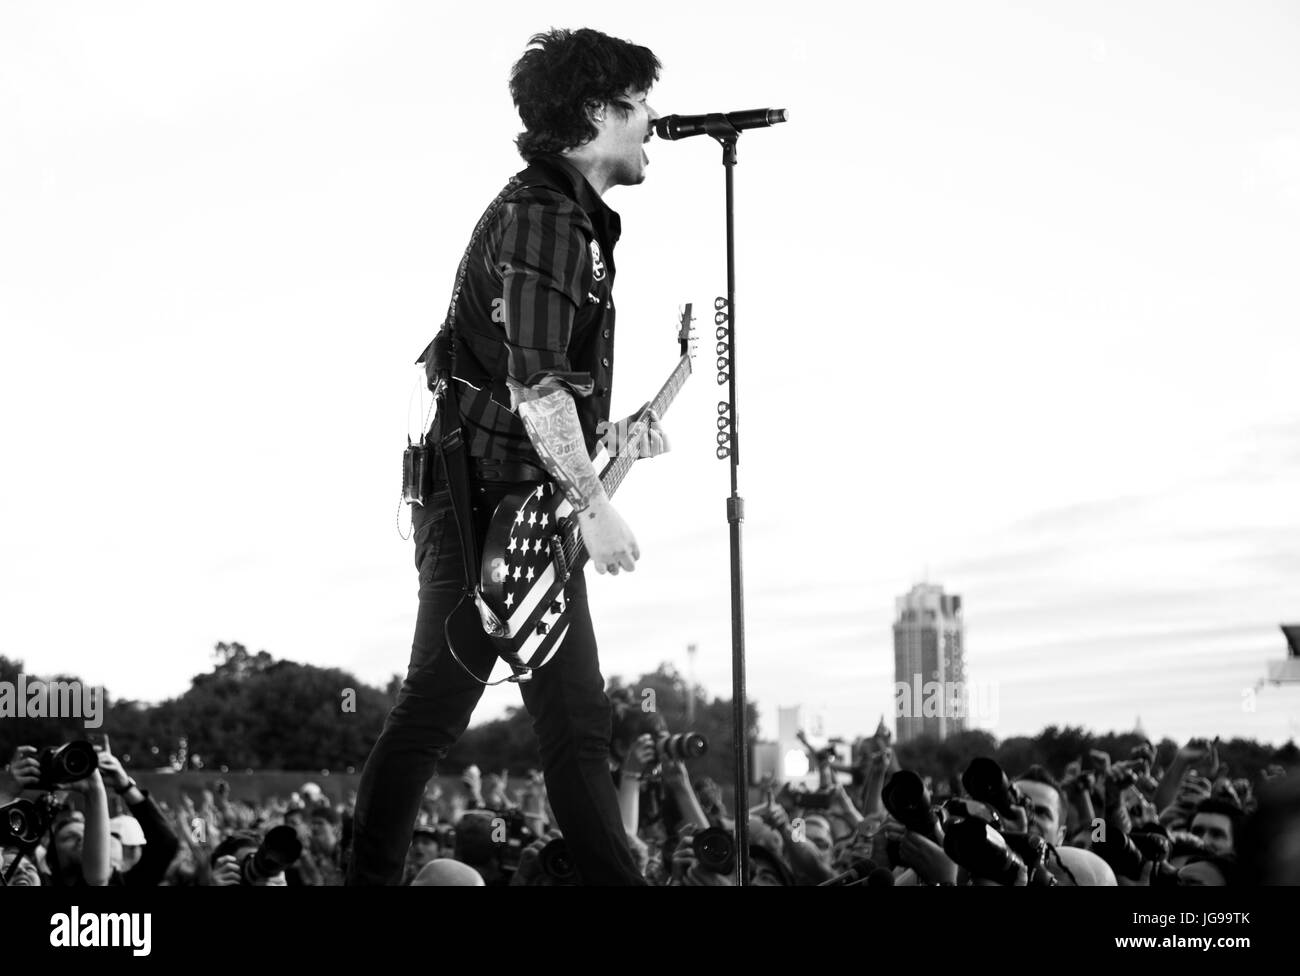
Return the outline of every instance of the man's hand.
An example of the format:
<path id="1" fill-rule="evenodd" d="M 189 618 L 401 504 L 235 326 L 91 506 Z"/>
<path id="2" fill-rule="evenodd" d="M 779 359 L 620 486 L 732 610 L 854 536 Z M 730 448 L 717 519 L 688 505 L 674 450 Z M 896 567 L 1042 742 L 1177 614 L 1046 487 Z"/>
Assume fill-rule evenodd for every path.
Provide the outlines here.
<path id="1" fill-rule="evenodd" d="M 224 855 L 218 858 L 211 877 L 211 885 L 216 886 L 235 886 L 241 884 L 241 872 L 238 859 L 232 855 Z"/>
<path id="2" fill-rule="evenodd" d="M 789 830 L 790 823 L 788 815 L 783 807 L 772 800 L 756 814 L 764 824 L 784 834 Z"/>
<path id="3" fill-rule="evenodd" d="M 568 391 L 543 386 L 539 388 L 512 388 L 512 398 L 517 404 L 517 411 L 542 464 L 572 505 L 588 552 L 597 572 L 616 575 L 619 569 L 633 571 L 640 552 L 631 530 L 613 507 L 586 451 L 585 441 L 573 399 Z"/>
<path id="4" fill-rule="evenodd" d="M 40 766 L 37 757 L 38 750 L 34 747 L 19 745 L 16 750 L 9 768 L 10 773 L 21 789 L 35 789 L 40 781 Z"/>
<path id="5" fill-rule="evenodd" d="M 98 767 L 87 776 L 74 782 L 62 784 L 62 788 L 71 792 L 75 792 L 88 796 L 97 791 L 102 794 L 104 790 L 104 782 Z"/>
<path id="6" fill-rule="evenodd" d="M 932 884 L 955 884 L 957 877 L 958 867 L 937 843 L 915 832 L 908 829 L 903 835 L 899 844 L 900 860 L 906 865 L 914 869 L 921 879 Z"/>
<path id="7" fill-rule="evenodd" d="M 638 458 L 656 457 L 670 450 L 670 445 L 657 413 L 646 404 L 637 412 L 614 423 L 601 422 L 596 429 L 610 457 L 619 457 L 626 453 Z M 642 414 L 642 410 L 646 412 L 647 425 L 637 437 L 632 437 L 633 430 Z"/>
<path id="8" fill-rule="evenodd" d="M 106 785 L 116 791 L 122 791 L 131 780 L 118 758 L 110 753 L 107 743 L 102 749 L 97 749 L 99 762 L 99 769 Z"/>
<path id="9" fill-rule="evenodd" d="M 622 771 L 627 774 L 641 774 L 645 768 L 653 763 L 656 753 L 653 738 L 648 732 L 638 737 L 629 748 L 622 765 Z"/>
<path id="10" fill-rule="evenodd" d="M 640 557 L 640 550 L 632 531 L 602 492 L 581 515 L 579 522 L 582 535 L 592 563 L 598 574 L 617 575 L 620 569 L 634 571 L 636 562 Z"/>
<path id="11" fill-rule="evenodd" d="M 1208 779 L 1199 775 L 1195 770 L 1189 770 L 1184 776 L 1178 791 L 1178 801 L 1189 806 L 1193 806 L 1210 797 L 1212 792 L 1212 787 Z"/>

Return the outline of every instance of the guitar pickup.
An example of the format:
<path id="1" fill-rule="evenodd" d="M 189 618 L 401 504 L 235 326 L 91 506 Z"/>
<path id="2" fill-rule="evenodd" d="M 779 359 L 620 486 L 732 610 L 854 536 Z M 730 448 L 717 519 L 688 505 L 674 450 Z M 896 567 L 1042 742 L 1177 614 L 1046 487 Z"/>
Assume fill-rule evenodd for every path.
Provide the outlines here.
<path id="1" fill-rule="evenodd" d="M 549 544 L 551 560 L 557 579 L 567 584 L 570 576 L 568 562 L 564 553 L 563 536 L 558 533 L 550 537 Z"/>

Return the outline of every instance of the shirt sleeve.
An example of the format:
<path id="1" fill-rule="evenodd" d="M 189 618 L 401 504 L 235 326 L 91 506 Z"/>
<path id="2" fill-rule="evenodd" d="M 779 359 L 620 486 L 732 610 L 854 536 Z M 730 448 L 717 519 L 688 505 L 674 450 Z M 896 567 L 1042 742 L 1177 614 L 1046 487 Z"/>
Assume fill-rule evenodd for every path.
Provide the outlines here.
<path id="1" fill-rule="evenodd" d="M 590 372 L 575 371 L 568 354 L 576 314 L 585 300 L 589 257 L 585 218 L 573 202 L 556 193 L 538 199 L 509 205 L 501 237 L 497 266 L 503 278 L 503 306 L 507 353 L 507 383 L 516 402 L 519 389 L 546 386 L 566 388 L 576 397 L 590 396 L 595 384 Z"/>
<path id="2" fill-rule="evenodd" d="M 123 875 L 123 885 L 153 887 L 159 885 L 179 850 L 180 841 L 153 799 L 146 793 L 141 801 L 129 807 L 131 813 L 140 824 L 146 842 L 139 861 Z"/>

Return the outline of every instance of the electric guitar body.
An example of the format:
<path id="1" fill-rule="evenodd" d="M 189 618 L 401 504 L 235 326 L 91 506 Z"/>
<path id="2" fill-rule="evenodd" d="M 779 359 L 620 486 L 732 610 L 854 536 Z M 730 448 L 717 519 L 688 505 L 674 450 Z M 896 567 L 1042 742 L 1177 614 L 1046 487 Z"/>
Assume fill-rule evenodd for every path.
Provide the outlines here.
<path id="1" fill-rule="evenodd" d="M 483 547 L 476 603 L 482 627 L 496 646 L 499 658 L 490 680 L 512 676 L 526 681 L 531 670 L 543 666 L 561 649 L 570 624 L 565 588 L 570 576 L 586 564 L 588 556 L 571 504 L 553 481 L 527 485 L 502 499 L 494 511 Z M 691 373 L 690 328 L 692 306 L 687 303 L 679 318 L 680 360 L 657 395 L 639 415 L 623 443 L 636 444 L 649 425 L 648 413 L 652 408 L 661 419 Z M 612 498 L 636 458 L 629 452 L 612 458 L 600 442 L 591 460 L 608 496 Z"/>

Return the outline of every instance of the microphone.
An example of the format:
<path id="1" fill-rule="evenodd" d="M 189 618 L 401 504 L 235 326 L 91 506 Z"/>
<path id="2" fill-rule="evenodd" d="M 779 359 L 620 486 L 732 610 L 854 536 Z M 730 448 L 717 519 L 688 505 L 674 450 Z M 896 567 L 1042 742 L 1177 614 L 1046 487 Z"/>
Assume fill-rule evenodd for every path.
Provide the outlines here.
<path id="1" fill-rule="evenodd" d="M 674 140 L 702 134 L 713 135 L 728 135 L 740 130 L 774 125 L 788 121 L 787 109 L 757 109 L 728 113 L 718 113 L 699 115 L 671 115 L 660 118 L 653 124 L 656 132 L 661 139 Z"/>
<path id="2" fill-rule="evenodd" d="M 820 883 L 818 886 L 847 886 L 868 879 L 878 870 L 878 866 L 870 858 L 860 858 L 852 861 L 847 871 Z"/>

